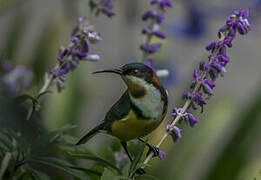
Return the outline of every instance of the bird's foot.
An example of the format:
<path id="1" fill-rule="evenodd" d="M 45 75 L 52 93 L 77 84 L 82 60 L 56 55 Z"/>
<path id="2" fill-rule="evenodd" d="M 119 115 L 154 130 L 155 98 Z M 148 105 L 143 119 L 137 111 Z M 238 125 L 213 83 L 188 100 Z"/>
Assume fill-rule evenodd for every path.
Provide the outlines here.
<path id="1" fill-rule="evenodd" d="M 141 175 L 146 174 L 146 171 L 142 168 L 138 168 L 135 173 Z"/>
<path id="2" fill-rule="evenodd" d="M 153 153 L 153 157 L 159 157 L 160 153 L 160 149 L 159 148 L 148 143 L 146 145 L 148 146 L 149 150 L 147 154 L 147 156 L 152 152 Z"/>
<path id="3" fill-rule="evenodd" d="M 148 156 L 151 152 L 153 153 L 153 157 L 159 157 L 162 161 L 165 155 L 165 153 L 159 149 L 159 148 L 148 143 L 144 140 L 141 138 L 139 138 L 137 139 L 144 143 L 146 144 L 146 145 L 149 149 L 149 150 L 146 156 Z"/>

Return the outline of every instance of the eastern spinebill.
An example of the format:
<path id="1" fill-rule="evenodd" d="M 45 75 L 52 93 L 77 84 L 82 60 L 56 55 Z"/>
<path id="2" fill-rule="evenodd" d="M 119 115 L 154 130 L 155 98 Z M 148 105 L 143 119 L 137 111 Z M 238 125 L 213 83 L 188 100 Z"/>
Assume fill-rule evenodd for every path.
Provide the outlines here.
<path id="1" fill-rule="evenodd" d="M 104 119 L 101 123 L 79 139 L 76 145 L 82 144 L 86 142 L 95 135 L 100 132 L 109 134 L 118 138 L 119 139 L 131 161 L 133 161 L 127 149 L 127 141 L 134 139 L 138 139 L 142 141 L 141 137 L 142 137 L 150 133 L 158 127 L 163 120 L 167 112 L 168 104 L 168 97 L 167 92 L 163 86 L 159 78 L 156 74 L 151 68 L 144 64 L 140 63 L 129 63 L 119 68 L 107 70 L 103 70 L 94 72 L 94 74 L 101 73 L 115 73 L 121 76 L 128 88 L 120 98 L 110 109 L 107 113 Z M 152 146 L 147 143 L 148 146 L 153 150 Z"/>

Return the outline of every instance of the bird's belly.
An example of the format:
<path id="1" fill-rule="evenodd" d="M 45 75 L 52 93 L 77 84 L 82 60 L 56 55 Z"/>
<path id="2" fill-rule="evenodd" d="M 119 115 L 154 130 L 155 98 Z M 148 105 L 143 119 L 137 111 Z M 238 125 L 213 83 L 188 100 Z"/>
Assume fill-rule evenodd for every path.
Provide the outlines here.
<path id="1" fill-rule="evenodd" d="M 141 137 L 146 135 L 153 131 L 154 129 L 158 127 L 158 126 L 161 122 L 163 118 L 162 117 L 158 119 L 147 119 L 145 120 L 138 118 L 137 117 L 133 111 L 130 111 L 130 113 L 124 119 L 116 121 L 112 124 L 111 129 L 111 135 L 118 137 L 121 141 L 127 141 Z"/>

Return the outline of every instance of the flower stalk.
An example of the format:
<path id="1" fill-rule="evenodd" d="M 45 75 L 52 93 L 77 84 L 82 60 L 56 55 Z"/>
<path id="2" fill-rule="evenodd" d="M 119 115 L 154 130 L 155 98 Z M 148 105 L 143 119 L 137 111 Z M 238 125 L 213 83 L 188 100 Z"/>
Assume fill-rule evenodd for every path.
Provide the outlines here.
<path id="1" fill-rule="evenodd" d="M 27 115 L 26 119 L 29 120 L 34 112 L 34 111 L 38 109 L 39 105 L 38 101 L 41 96 L 47 93 L 49 88 L 52 86 L 53 82 L 55 82 L 57 87 L 57 91 L 60 92 L 65 88 L 66 76 L 67 74 L 76 69 L 81 61 L 96 61 L 100 59 L 99 55 L 95 54 L 89 54 L 90 48 L 90 44 L 93 44 L 101 40 L 100 34 L 98 32 L 94 31 L 93 26 L 89 25 L 86 21 L 86 17 L 80 17 L 78 20 L 77 26 L 74 28 L 71 41 L 67 47 L 61 47 L 59 55 L 57 59 L 57 62 L 50 74 L 46 73 L 45 76 L 44 84 L 37 95 L 33 104 L 30 108 Z"/>
<path id="2" fill-rule="evenodd" d="M 161 46 L 161 44 L 160 43 L 156 43 L 152 44 L 151 41 L 153 37 L 156 37 L 160 39 L 165 39 L 166 35 L 162 32 L 160 30 L 160 23 L 161 25 L 165 18 L 164 14 L 166 10 L 167 7 L 172 7 L 172 2 L 169 0 L 151 0 L 150 4 L 155 6 L 155 8 L 151 10 L 146 11 L 142 16 L 142 20 L 145 21 L 151 20 L 148 26 L 142 29 L 142 35 L 143 33 L 146 37 L 145 38 L 145 42 L 139 46 L 142 52 L 142 62 L 146 62 L 150 60 L 149 55 L 153 54 L 160 50 Z"/>
<path id="3" fill-rule="evenodd" d="M 213 42 L 206 46 L 206 50 L 211 52 L 208 58 L 208 62 L 203 61 L 199 63 L 199 68 L 194 69 L 193 77 L 194 79 L 191 84 L 190 88 L 192 89 L 191 92 L 184 92 L 182 97 L 186 100 L 184 106 L 181 108 L 174 108 L 172 115 L 174 118 L 171 124 L 168 124 L 166 132 L 160 140 L 156 147 L 159 148 L 168 136 L 171 135 L 175 143 L 181 136 L 182 129 L 180 129 L 175 125 L 179 122 L 185 121 L 190 127 L 194 127 L 194 126 L 198 121 L 189 111 L 191 108 L 196 110 L 201 106 L 201 114 L 203 111 L 203 106 L 207 104 L 204 98 L 208 97 L 213 96 L 213 88 L 216 86 L 214 82 L 219 76 L 223 76 L 226 71 L 225 67 L 229 61 L 229 58 L 226 53 L 226 49 L 232 47 L 232 42 L 235 38 L 237 32 L 241 35 L 245 35 L 250 29 L 250 25 L 247 18 L 249 14 L 249 8 L 241 11 L 236 11 L 230 16 L 228 18 L 225 25 L 219 29 L 218 34 L 218 42 Z M 150 153 L 146 158 L 143 163 L 145 168 L 153 156 L 153 153 Z"/>

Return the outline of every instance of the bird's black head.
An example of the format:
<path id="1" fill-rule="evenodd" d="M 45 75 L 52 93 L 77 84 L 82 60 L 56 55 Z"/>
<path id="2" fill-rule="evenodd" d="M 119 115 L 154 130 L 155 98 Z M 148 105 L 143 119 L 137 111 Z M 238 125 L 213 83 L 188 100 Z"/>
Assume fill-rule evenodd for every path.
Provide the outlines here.
<path id="1" fill-rule="evenodd" d="M 123 79 L 125 79 L 129 77 L 134 77 L 145 80 L 145 81 L 150 82 L 152 81 L 153 77 L 153 70 L 149 67 L 146 65 L 142 63 L 128 63 L 119 68 L 106 70 L 99 71 L 93 72 L 96 73 L 105 73 L 103 72 L 115 73 L 121 75 Z"/>
<path id="2" fill-rule="evenodd" d="M 151 68 L 144 64 L 140 63 L 128 63 L 130 64 L 126 64 L 120 68 L 122 71 L 122 75 L 125 76 L 131 76 L 136 77 L 142 79 L 143 79 L 148 82 L 151 82 L 153 77 L 153 70 Z"/>
<path id="3" fill-rule="evenodd" d="M 126 84 L 131 95 L 135 98 L 140 98 L 145 96 L 148 90 L 149 91 L 154 91 L 155 89 L 159 90 L 162 95 L 167 96 L 163 86 L 156 74 L 151 68 L 144 64 L 140 63 L 128 63 L 119 68 L 106 70 L 99 71 L 93 72 L 96 73 L 104 73 L 106 72 L 119 74 Z M 164 101 L 165 102 L 167 102 L 166 97 Z"/>

